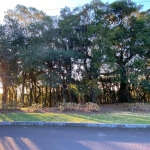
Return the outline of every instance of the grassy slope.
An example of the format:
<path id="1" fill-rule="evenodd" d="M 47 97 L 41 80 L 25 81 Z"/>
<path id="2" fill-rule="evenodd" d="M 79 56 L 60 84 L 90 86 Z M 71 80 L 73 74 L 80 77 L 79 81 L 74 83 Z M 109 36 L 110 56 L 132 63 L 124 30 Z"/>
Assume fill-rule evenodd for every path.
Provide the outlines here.
<path id="1" fill-rule="evenodd" d="M 80 122 L 98 123 L 110 123 L 110 124 L 114 123 L 129 124 L 150 124 L 150 114 L 143 113 L 125 112 L 116 112 L 116 113 L 98 114 L 88 114 L 82 113 L 78 114 L 74 113 L 4 113 L 0 114 L 0 122 L 5 121 L 43 121 L 60 122 L 77 122 L 82 123 Z"/>

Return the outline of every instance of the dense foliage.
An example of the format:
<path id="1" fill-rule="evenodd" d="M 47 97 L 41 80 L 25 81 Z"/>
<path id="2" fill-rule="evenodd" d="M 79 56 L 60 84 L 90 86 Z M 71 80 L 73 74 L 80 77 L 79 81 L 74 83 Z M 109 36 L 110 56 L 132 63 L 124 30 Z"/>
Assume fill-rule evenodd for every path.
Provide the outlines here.
<path id="1" fill-rule="evenodd" d="M 3 89 L 2 100 L 2 107 L 7 103 L 15 102 L 22 106 L 30 106 L 34 103 L 38 103 L 50 107 L 62 102 L 77 102 L 81 104 L 86 102 L 107 103 L 145 101 L 150 101 L 150 35 L 150 10 L 145 11 L 141 11 L 141 7 L 129 0 L 120 0 L 110 4 L 102 2 L 98 0 L 94 0 L 89 4 L 72 9 L 68 7 L 61 9 L 60 16 L 48 16 L 44 13 L 34 8 L 28 8 L 18 4 L 15 9 L 7 11 L 4 20 L 6 23 L 0 26 L 0 77 Z"/>

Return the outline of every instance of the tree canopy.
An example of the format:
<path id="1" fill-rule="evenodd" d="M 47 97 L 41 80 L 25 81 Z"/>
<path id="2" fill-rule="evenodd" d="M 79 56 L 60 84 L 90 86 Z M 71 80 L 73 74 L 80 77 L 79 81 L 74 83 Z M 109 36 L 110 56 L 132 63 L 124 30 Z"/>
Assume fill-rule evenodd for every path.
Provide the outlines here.
<path id="1" fill-rule="evenodd" d="M 38 103 L 44 106 L 53 106 L 60 102 L 66 101 L 73 102 L 83 103 L 87 101 L 98 103 L 137 102 L 135 101 L 150 101 L 150 38 L 149 34 L 150 28 L 150 15 L 149 10 L 145 11 L 141 11 L 139 6 L 131 0 L 119 0 L 109 4 L 97 0 L 83 6 L 72 9 L 68 7 L 62 8 L 58 17 L 54 16 L 48 16 L 43 12 L 34 8 L 28 8 L 22 5 L 17 5 L 14 10 L 8 10 L 5 15 L 5 24 L 0 26 L 0 77 L 3 89 L 2 98 L 2 106 L 7 103 L 14 102 L 18 103 L 23 106 L 29 106 L 33 103 Z"/>

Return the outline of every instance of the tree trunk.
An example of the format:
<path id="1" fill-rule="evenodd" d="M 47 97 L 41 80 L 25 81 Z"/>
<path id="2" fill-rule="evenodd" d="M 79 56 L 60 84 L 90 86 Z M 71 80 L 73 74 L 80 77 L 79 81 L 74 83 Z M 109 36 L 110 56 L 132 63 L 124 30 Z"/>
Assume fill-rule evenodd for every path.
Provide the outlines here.
<path id="1" fill-rule="evenodd" d="M 52 94 L 51 90 L 52 90 L 50 86 L 49 89 L 49 107 L 53 106 L 52 105 L 51 101 L 52 103 Z"/>
<path id="2" fill-rule="evenodd" d="M 8 91 L 7 87 L 4 83 L 3 85 L 3 89 L 2 100 L 2 108 L 5 108 L 3 106 L 6 104 Z"/>
<path id="3" fill-rule="evenodd" d="M 118 93 L 119 95 L 118 94 L 119 100 L 119 102 L 124 103 L 125 102 L 129 102 L 128 92 L 127 88 L 127 84 L 123 82 L 120 83 L 120 88 Z"/>
<path id="4" fill-rule="evenodd" d="M 43 104 L 44 107 L 46 107 L 47 94 L 48 92 L 47 85 L 45 88 L 45 94 Z"/>
<path id="5" fill-rule="evenodd" d="M 38 89 L 38 95 L 36 96 L 36 94 L 35 94 L 35 103 L 38 103 L 40 97 L 41 97 L 41 89 L 40 86 L 34 85 L 37 86 Z M 35 93 L 37 93 L 36 91 Z M 36 87 L 35 88 L 36 89 Z M 37 91 L 37 90 L 36 90 Z"/>
<path id="6" fill-rule="evenodd" d="M 5 103 L 6 105 L 8 93 L 8 89 L 5 77 L 0 79 L 2 79 L 3 90 L 2 97 L 2 108 L 3 110 Z"/>
<path id="7" fill-rule="evenodd" d="M 13 101 L 13 97 L 12 88 L 10 86 L 8 89 L 8 102 L 12 102 Z"/>
<path id="8" fill-rule="evenodd" d="M 103 96 L 102 103 L 106 103 L 107 100 L 106 96 L 106 92 L 103 81 L 101 80 L 103 91 Z"/>
<path id="9" fill-rule="evenodd" d="M 18 103 L 17 102 L 17 89 L 15 89 L 14 92 L 14 102 Z"/>
<path id="10" fill-rule="evenodd" d="M 25 81 L 26 74 L 23 72 L 22 75 L 23 79 L 22 82 L 22 86 L 21 99 L 21 103 L 24 104 L 24 93 Z"/>
<path id="11" fill-rule="evenodd" d="M 95 102 L 95 95 L 92 85 L 90 85 L 90 102 Z"/>
<path id="12" fill-rule="evenodd" d="M 125 66 L 122 66 L 121 68 L 120 77 L 121 81 L 120 79 L 120 88 L 118 92 L 119 95 L 118 96 L 119 100 L 118 98 L 119 102 L 124 103 L 125 102 L 129 102 L 128 90 L 127 85 L 127 79 L 126 70 Z"/>
<path id="13" fill-rule="evenodd" d="M 36 86 L 37 85 L 33 84 L 33 103 L 36 103 L 36 99 L 37 91 Z"/>
<path id="14" fill-rule="evenodd" d="M 33 84 L 31 80 L 30 82 L 30 87 L 29 100 L 29 106 L 31 106 L 33 102 Z"/>

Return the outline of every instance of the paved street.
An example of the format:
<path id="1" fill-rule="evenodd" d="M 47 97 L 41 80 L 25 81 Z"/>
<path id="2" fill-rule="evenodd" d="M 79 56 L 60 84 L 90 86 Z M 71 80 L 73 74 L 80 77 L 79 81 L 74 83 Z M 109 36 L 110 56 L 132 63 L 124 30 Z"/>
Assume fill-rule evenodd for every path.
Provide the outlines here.
<path id="1" fill-rule="evenodd" d="M 7 126 L 5 127 L 1 126 L 0 129 L 0 150 L 150 150 L 150 129 L 139 129 L 141 130 L 133 129 L 114 129 L 86 128 L 64 127 L 37 127 L 13 126 Z"/>

